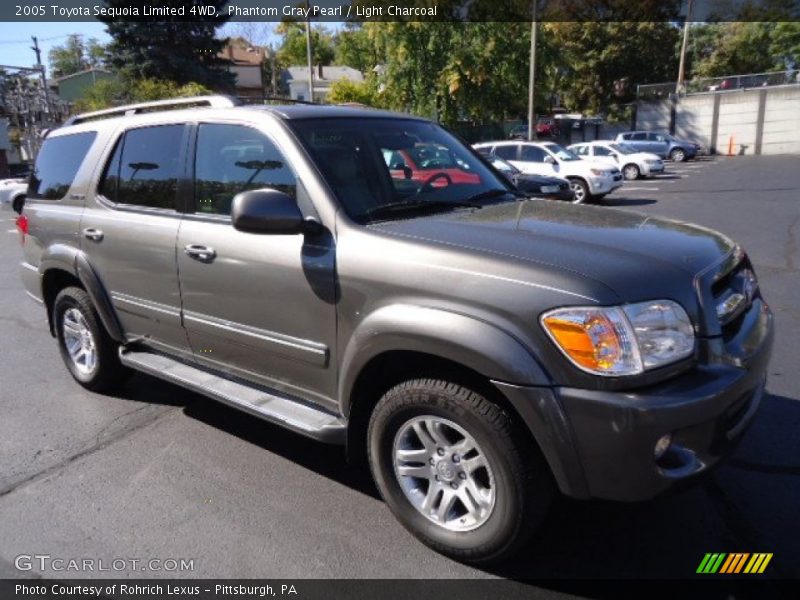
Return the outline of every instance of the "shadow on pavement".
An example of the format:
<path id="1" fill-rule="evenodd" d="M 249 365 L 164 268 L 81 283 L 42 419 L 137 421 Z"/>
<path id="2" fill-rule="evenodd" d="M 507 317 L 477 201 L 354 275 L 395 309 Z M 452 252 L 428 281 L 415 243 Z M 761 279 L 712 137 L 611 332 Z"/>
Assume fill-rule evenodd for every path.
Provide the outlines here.
<path id="1" fill-rule="evenodd" d="M 645 198 L 626 198 L 622 197 L 610 198 L 603 198 L 603 205 L 611 207 L 617 207 L 638 206 L 649 205 L 657 203 L 657 200 Z"/>
<path id="2" fill-rule="evenodd" d="M 765 397 L 757 417 L 734 456 L 693 484 L 646 502 L 632 504 L 598 501 L 577 501 L 564 498 L 557 500 L 542 528 L 516 557 L 499 566 L 483 569 L 491 574 L 569 593 L 579 580 L 648 579 L 689 579 L 697 582 L 696 567 L 706 552 L 723 551 L 776 552 L 769 576 L 783 578 L 800 576 L 793 548 L 797 540 L 794 516 L 800 483 L 796 441 L 800 420 L 800 400 L 772 395 Z M 185 406 L 184 414 L 285 458 L 313 472 L 375 498 L 380 498 L 366 467 L 349 465 L 342 448 L 318 443 L 188 391 L 158 381 L 157 401 Z M 786 515 L 785 527 L 766 521 L 777 512 Z M 757 511 L 741 504 L 744 498 L 760 498 Z M 760 483 L 766 480 L 778 492 L 765 495 Z M 769 452 L 780 434 L 778 451 Z M 608 592 L 607 585 L 597 588 Z M 153 386 L 146 386 L 152 395 Z M 387 509 L 385 518 L 392 518 Z"/>

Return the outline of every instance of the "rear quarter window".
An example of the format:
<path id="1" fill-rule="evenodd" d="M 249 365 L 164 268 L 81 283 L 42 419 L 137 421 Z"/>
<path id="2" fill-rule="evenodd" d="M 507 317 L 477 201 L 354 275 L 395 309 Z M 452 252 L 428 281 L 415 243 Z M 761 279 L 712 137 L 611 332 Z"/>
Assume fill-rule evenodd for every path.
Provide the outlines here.
<path id="1" fill-rule="evenodd" d="M 30 180 L 27 197 L 51 200 L 58 200 L 63 198 L 69 190 L 80 167 L 96 137 L 96 132 L 84 132 L 54 137 L 46 139 L 37 157 L 33 173 Z"/>

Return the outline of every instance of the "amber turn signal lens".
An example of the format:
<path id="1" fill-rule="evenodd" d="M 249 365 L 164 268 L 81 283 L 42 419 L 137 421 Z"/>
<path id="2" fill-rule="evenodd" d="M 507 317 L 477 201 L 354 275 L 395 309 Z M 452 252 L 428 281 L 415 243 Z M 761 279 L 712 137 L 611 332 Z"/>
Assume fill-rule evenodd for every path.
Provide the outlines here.
<path id="1" fill-rule="evenodd" d="M 614 367 L 620 359 L 622 352 L 621 344 L 613 325 L 607 317 L 598 313 L 588 315 L 583 320 L 567 319 L 556 316 L 546 317 L 543 321 L 546 327 L 554 339 L 561 348 L 570 358 L 581 366 L 594 371 L 605 371 Z"/>

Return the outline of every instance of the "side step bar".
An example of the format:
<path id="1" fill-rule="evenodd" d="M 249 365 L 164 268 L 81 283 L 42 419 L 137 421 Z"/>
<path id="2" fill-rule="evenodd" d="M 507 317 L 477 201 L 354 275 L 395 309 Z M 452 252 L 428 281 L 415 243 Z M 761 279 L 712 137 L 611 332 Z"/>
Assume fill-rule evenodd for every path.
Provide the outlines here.
<path id="1" fill-rule="evenodd" d="M 327 443 L 344 444 L 346 439 L 346 424 L 344 420 L 334 415 L 281 396 L 276 395 L 230 380 L 159 354 L 137 349 L 120 348 L 120 360 L 126 366 L 191 390 L 292 430 L 308 437 Z"/>

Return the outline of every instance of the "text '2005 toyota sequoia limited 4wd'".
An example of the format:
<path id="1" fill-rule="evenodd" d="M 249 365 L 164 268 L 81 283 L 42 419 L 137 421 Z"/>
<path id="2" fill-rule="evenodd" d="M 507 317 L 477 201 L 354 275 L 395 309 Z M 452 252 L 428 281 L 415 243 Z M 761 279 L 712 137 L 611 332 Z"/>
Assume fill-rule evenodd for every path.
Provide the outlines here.
<path id="1" fill-rule="evenodd" d="M 367 458 L 379 490 L 392 512 L 412 533 L 439 552 L 473 563 L 496 561 L 514 552 L 543 519 L 555 491 L 580 499 L 643 500 L 708 469 L 730 450 L 751 422 L 763 395 L 774 324 L 746 253 L 724 235 L 696 226 L 598 207 L 576 206 L 526 197 L 474 151 L 435 124 L 423 119 L 373 110 L 325 106 L 239 106 L 222 96 L 130 106 L 75 117 L 45 138 L 18 223 L 23 239 L 22 275 L 29 294 L 43 304 L 67 368 L 81 385 L 96 391 L 112 389 L 134 369 L 170 381 L 320 441 L 346 445 L 350 456 Z M 424 181 L 389 163 L 395 153 L 417 153 L 430 169 Z"/>

